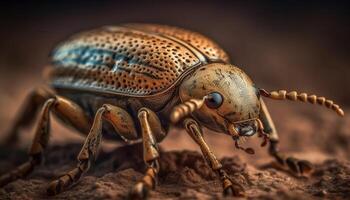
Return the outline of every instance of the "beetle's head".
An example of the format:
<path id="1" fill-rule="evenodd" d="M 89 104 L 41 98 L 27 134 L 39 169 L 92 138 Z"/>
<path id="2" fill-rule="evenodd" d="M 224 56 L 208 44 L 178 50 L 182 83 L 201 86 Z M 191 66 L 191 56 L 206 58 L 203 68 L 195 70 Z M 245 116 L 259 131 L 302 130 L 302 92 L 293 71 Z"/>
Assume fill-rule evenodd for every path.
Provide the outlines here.
<path id="1" fill-rule="evenodd" d="M 306 102 L 321 105 L 333 110 L 340 116 L 344 116 L 344 112 L 339 105 L 328 99 L 314 95 L 309 95 L 305 93 L 299 93 L 295 91 L 288 92 L 283 90 L 269 92 L 263 89 L 256 88 L 252 81 L 243 71 L 236 67 L 228 64 L 213 63 L 196 69 L 191 75 L 187 76 L 180 86 L 179 95 L 182 103 L 174 108 L 170 116 L 171 121 L 175 123 L 186 116 L 191 115 L 202 125 L 212 130 L 225 133 L 231 135 L 236 142 L 236 147 L 250 153 L 255 153 L 251 148 L 243 148 L 239 146 L 238 142 L 241 137 L 248 137 L 253 135 L 258 131 L 260 136 L 264 136 L 264 141 L 262 147 L 266 144 L 268 136 L 264 131 L 263 125 L 259 118 L 261 104 L 260 95 L 269 98 L 279 100 L 286 100 Z"/>
<path id="2" fill-rule="evenodd" d="M 202 105 L 191 114 L 196 119 L 203 125 L 212 130 L 219 132 L 223 132 L 232 135 L 233 137 L 248 136 L 254 135 L 257 129 L 257 120 L 259 116 L 260 108 L 259 91 L 254 85 L 250 78 L 240 69 L 232 65 L 226 64 L 214 63 L 199 68 L 192 74 L 185 79 L 181 85 L 179 91 L 180 98 L 182 102 L 190 101 L 192 99 L 202 99 Z M 191 106 L 190 104 L 186 106 Z"/>

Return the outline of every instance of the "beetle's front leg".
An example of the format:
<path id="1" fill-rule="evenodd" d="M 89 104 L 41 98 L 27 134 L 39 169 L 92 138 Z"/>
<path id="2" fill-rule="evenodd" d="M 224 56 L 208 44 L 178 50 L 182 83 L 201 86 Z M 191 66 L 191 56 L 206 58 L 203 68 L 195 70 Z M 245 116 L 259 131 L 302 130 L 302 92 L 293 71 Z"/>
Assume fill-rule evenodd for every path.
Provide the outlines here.
<path id="1" fill-rule="evenodd" d="M 313 168 L 312 164 L 308 161 L 306 160 L 302 160 L 292 157 L 286 156 L 280 152 L 278 148 L 279 138 L 275 127 L 271 117 L 263 100 L 261 100 L 261 110 L 260 119 L 264 127 L 264 132 L 268 133 L 270 137 L 270 142 L 269 151 L 270 155 L 274 157 L 280 166 L 281 165 L 282 167 L 286 167 L 297 176 L 304 175 L 305 175 L 311 172 Z"/>
<path id="2" fill-rule="evenodd" d="M 219 176 L 222 182 L 224 196 L 225 195 L 244 196 L 244 188 L 238 183 L 232 180 L 222 168 L 222 167 L 221 163 L 217 160 L 216 156 L 212 153 L 209 147 L 206 143 L 203 137 L 203 134 L 200 127 L 196 121 L 190 118 L 188 118 L 184 120 L 184 125 L 187 131 L 193 139 L 199 146 L 206 160 L 210 166 Z"/>
<path id="3" fill-rule="evenodd" d="M 165 130 L 163 129 L 157 116 L 154 112 L 146 108 L 141 108 L 138 113 L 138 117 L 140 122 L 142 135 L 143 145 L 143 157 L 144 161 L 147 166 L 146 172 L 142 179 L 136 183 L 134 187 L 131 190 L 129 194 L 129 198 L 134 199 L 142 199 L 146 198 L 150 189 L 154 189 L 156 185 L 157 181 L 157 175 L 159 171 L 159 150 L 157 144 L 157 139 L 162 138 L 165 134 Z"/>

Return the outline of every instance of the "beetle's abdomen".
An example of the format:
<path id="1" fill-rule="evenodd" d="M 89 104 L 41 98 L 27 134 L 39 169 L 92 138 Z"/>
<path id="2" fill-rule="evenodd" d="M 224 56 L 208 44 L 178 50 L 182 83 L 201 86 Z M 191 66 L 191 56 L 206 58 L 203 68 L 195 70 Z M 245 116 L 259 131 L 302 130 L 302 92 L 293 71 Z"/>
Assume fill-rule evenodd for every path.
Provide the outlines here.
<path id="1" fill-rule="evenodd" d="M 82 90 L 90 90 L 102 92 L 107 92 L 137 96 L 141 96 L 159 93 L 173 86 L 187 71 L 206 62 L 203 53 L 178 40 L 174 40 L 159 33 L 125 26 L 126 27 L 105 27 L 75 35 L 68 40 L 57 47 L 52 55 L 53 68 L 50 72 L 50 80 L 54 87 L 79 89 Z"/>

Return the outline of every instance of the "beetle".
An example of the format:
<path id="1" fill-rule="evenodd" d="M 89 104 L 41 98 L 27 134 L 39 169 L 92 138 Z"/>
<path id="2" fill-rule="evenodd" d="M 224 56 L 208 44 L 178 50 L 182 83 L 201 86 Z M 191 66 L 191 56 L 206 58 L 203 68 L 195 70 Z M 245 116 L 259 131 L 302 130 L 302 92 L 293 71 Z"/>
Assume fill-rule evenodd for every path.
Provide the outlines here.
<path id="1" fill-rule="evenodd" d="M 283 90 L 269 92 L 256 86 L 246 73 L 230 63 L 228 55 L 213 41 L 198 33 L 175 27 L 151 24 L 124 24 L 117 26 L 107 26 L 79 33 L 62 42 L 52 52 L 50 66 L 45 70 L 47 85 L 34 90 L 29 96 L 23 110 L 18 116 L 8 134 L 7 143 L 15 142 L 20 128 L 32 123 L 34 114 L 41 108 L 34 138 L 29 151 L 29 160 L 12 171 L 1 176 L 0 181 L 1 186 L 29 174 L 42 159 L 43 152 L 48 145 L 50 118 L 51 112 L 68 125 L 87 136 L 78 157 L 78 166 L 50 183 L 47 190 L 48 195 L 54 195 L 70 187 L 87 171 L 97 156 L 101 138 L 130 141 L 142 138 L 143 148 L 143 158 L 147 168 L 143 177 L 130 191 L 130 197 L 146 197 L 149 190 L 154 189 L 159 169 L 159 152 L 158 145 L 165 137 L 171 126 L 183 127 L 199 146 L 208 164 L 218 175 L 222 183 L 224 195 L 244 195 L 244 188 L 235 181 L 230 178 L 203 138 L 202 127 L 218 132 L 226 134 L 234 140 L 237 148 L 251 154 L 255 150 L 241 146 L 241 139 L 257 134 L 263 138 L 263 146 L 269 142 L 269 152 L 279 164 L 297 175 L 303 175 L 312 171 L 312 165 L 309 161 L 283 156 L 278 150 L 278 134 L 262 97 L 280 100 L 291 100 L 323 105 L 337 112 L 341 116 L 345 115 L 343 110 L 332 101 L 325 98 L 294 91 L 290 92 Z"/>

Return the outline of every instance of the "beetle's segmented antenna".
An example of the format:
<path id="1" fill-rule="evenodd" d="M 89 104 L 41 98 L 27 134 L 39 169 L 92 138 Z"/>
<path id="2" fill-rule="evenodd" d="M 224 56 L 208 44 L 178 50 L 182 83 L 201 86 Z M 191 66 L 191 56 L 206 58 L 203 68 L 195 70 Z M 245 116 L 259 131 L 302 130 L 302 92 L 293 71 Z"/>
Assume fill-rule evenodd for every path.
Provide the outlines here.
<path id="1" fill-rule="evenodd" d="M 324 97 L 318 97 L 315 95 L 309 95 L 305 93 L 300 93 L 300 94 L 295 91 L 287 92 L 286 90 L 282 90 L 269 92 L 263 89 L 260 89 L 260 94 L 266 97 L 277 100 L 283 100 L 287 99 L 293 101 L 310 102 L 308 103 L 314 104 L 318 104 L 326 107 L 335 111 L 338 115 L 343 117 L 344 115 L 344 111 L 336 104 L 331 100 L 327 99 Z"/>
<path id="2" fill-rule="evenodd" d="M 178 122 L 179 120 L 195 111 L 196 110 L 200 108 L 201 108 L 204 103 L 205 98 L 201 99 L 191 99 L 183 103 L 176 106 L 172 111 L 170 115 L 170 119 L 174 124 Z"/>

